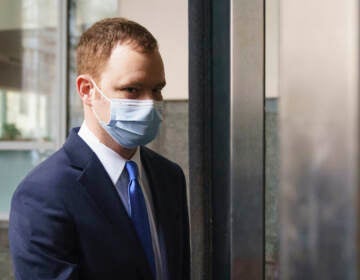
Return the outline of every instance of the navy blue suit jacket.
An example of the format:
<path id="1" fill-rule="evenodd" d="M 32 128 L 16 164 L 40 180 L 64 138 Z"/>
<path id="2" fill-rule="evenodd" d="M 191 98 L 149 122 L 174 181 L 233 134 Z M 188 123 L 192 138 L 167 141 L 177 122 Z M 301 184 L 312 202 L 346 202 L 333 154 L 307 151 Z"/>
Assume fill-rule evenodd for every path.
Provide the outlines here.
<path id="1" fill-rule="evenodd" d="M 26 280 L 59 279 L 97 279 L 101 280 L 116 279 L 152 279 L 150 268 L 131 221 L 111 180 L 97 157 L 87 145 L 77 134 L 77 130 L 73 129 L 64 146 L 36 168 L 21 182 L 12 198 L 9 226 L 9 238 L 16 279 Z M 141 147 L 141 160 L 147 174 L 152 194 L 160 240 L 165 244 L 168 273 L 170 279 L 189 279 L 189 237 L 187 207 L 184 174 L 179 166 L 145 147 Z"/>

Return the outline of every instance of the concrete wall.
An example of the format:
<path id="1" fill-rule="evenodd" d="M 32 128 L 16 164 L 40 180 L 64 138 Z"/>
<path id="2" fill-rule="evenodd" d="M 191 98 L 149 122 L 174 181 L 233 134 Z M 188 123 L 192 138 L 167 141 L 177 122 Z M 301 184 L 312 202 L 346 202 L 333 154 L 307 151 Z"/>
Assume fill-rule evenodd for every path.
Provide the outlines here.
<path id="1" fill-rule="evenodd" d="M 164 107 L 165 119 L 161 127 L 158 137 L 151 143 L 148 146 L 166 157 L 171 160 L 179 164 L 182 168 L 188 181 L 189 168 L 188 159 L 188 101 L 166 101 Z"/>

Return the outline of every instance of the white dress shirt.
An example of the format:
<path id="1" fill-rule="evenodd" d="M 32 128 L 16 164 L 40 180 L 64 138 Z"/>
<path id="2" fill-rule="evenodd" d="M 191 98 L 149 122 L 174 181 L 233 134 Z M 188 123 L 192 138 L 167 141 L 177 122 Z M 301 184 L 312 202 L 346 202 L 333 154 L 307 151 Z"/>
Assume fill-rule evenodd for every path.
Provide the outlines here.
<path id="1" fill-rule="evenodd" d="M 90 130 L 84 121 L 78 133 L 78 134 L 97 156 L 113 183 L 129 216 L 130 216 L 130 204 L 127 190 L 129 181 L 127 172 L 125 168 L 126 160 L 117 153 L 102 143 L 100 141 Z M 158 233 L 157 230 L 151 193 L 145 171 L 143 168 L 140 157 L 140 152 L 138 148 L 131 159 L 138 165 L 139 173 L 139 182 L 144 195 L 149 219 L 156 269 L 156 279 L 163 280 L 167 279 L 165 265 L 164 252 L 161 252 Z"/>

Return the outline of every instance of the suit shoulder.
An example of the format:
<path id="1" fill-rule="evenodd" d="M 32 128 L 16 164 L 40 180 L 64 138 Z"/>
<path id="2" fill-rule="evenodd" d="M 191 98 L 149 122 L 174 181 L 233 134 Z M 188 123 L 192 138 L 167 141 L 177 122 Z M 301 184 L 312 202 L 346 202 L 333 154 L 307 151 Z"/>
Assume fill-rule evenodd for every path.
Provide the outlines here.
<path id="1" fill-rule="evenodd" d="M 70 162 L 66 154 L 62 148 L 61 148 L 45 160 L 38 165 L 32 170 L 28 173 L 26 177 L 22 180 L 15 191 L 14 196 L 15 196 L 20 192 L 40 192 L 44 194 L 55 194 L 62 190 L 65 186 L 69 185 L 69 180 L 73 175 L 75 179 L 76 177 L 75 170 L 70 166 Z"/>
<path id="2" fill-rule="evenodd" d="M 183 175 L 183 171 L 181 167 L 176 163 L 170 160 L 156 152 L 147 147 L 142 147 L 142 152 L 147 156 L 151 158 L 156 161 L 157 161 L 158 165 L 163 166 L 170 169 L 176 170 L 177 172 L 181 172 Z"/>

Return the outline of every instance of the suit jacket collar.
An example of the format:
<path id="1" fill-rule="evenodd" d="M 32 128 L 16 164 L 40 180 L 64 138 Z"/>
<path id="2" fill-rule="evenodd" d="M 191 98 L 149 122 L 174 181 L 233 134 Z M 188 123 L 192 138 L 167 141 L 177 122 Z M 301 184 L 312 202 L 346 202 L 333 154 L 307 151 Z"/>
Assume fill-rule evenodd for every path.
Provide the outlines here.
<path id="1" fill-rule="evenodd" d="M 178 243 L 180 233 L 176 230 L 177 226 L 180 209 L 174 209 L 173 199 L 174 197 L 172 185 L 175 182 L 164 180 L 163 174 L 164 170 L 163 161 L 159 161 L 159 155 L 158 155 L 145 147 L 141 147 L 140 153 L 142 162 L 147 175 L 152 195 L 159 236 L 160 242 L 164 244 L 166 248 L 165 252 L 167 264 L 168 275 L 169 279 L 177 279 L 177 269 L 174 263 L 170 260 L 169 256 L 176 256 L 181 249 Z M 169 213 L 174 211 L 178 213 L 175 215 L 176 219 L 170 218 Z"/>
<path id="2" fill-rule="evenodd" d="M 82 139 L 77 134 L 78 128 L 71 130 L 69 137 L 63 147 L 65 151 L 68 155 L 71 162 L 71 167 L 82 170 L 82 172 L 77 181 L 85 188 L 87 194 L 95 204 L 105 218 L 112 224 L 113 228 L 123 235 L 125 234 L 133 244 L 134 248 L 139 254 L 139 258 L 141 258 L 142 267 L 146 268 L 146 274 L 151 276 L 151 271 L 146 259 L 145 253 L 137 236 L 135 229 L 117 192 L 110 178 L 97 157 Z"/>
<path id="3" fill-rule="evenodd" d="M 96 156 L 89 147 L 77 134 L 79 128 L 71 129 L 69 137 L 64 145 L 64 149 L 68 155 L 71 162 L 72 167 L 83 171 L 78 179 L 79 183 L 84 186 L 89 197 L 93 200 L 100 211 L 109 222 L 113 225 L 114 229 L 126 234 L 131 242 L 134 244 L 134 248 L 139 254 L 142 265 L 145 269 L 146 276 L 151 275 L 151 271 L 147 261 L 145 253 L 138 238 L 134 227 L 109 176 Z M 167 255 L 175 255 L 179 244 L 174 243 L 180 233 L 175 230 L 177 221 L 173 221 L 169 219 L 168 212 L 175 209 L 170 198 L 173 196 L 171 187 L 172 182 L 166 182 L 163 178 L 163 167 L 158 159 L 158 155 L 145 147 L 140 147 L 140 156 L 149 182 L 155 213 L 155 218 L 157 222 L 159 237 L 165 245 Z M 176 279 L 176 269 L 167 256 L 166 256 L 169 279 Z M 175 210 L 179 212 L 180 208 Z"/>
<path id="4" fill-rule="evenodd" d="M 63 147 L 65 151 L 68 155 L 71 162 L 71 166 L 78 169 L 84 169 L 91 160 L 94 154 L 87 144 L 81 139 L 78 135 L 79 128 L 73 128 L 70 132 L 69 136 L 66 141 Z"/>

